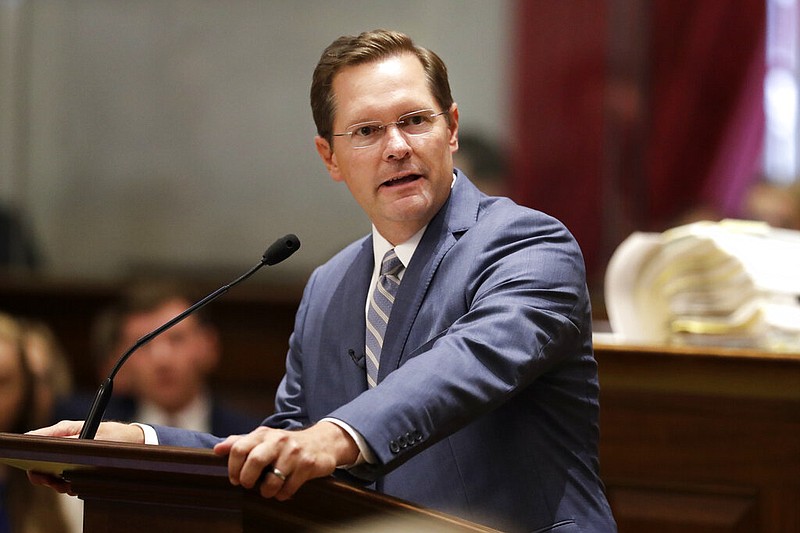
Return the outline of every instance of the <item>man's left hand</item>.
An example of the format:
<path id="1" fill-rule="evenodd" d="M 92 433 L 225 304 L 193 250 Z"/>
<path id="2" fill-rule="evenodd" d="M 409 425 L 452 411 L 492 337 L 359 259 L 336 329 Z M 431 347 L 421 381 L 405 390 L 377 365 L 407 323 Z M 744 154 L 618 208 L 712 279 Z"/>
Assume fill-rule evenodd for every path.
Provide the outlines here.
<path id="1" fill-rule="evenodd" d="M 354 463 L 358 455 L 358 448 L 346 431 L 331 422 L 323 421 L 303 430 L 289 431 L 260 427 L 248 434 L 231 436 L 214 447 L 214 452 L 219 455 L 228 455 L 229 478 L 232 484 L 252 488 L 257 485 L 261 495 L 267 498 L 275 498 L 282 501 L 288 499 L 308 480 L 331 475 L 337 466 Z"/>

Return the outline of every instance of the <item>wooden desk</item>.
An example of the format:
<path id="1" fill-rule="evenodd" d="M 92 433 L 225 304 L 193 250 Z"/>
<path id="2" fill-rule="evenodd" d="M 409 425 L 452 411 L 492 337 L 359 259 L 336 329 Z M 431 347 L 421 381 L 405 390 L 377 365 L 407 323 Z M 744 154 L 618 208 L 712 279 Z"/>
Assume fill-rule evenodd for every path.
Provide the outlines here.
<path id="1" fill-rule="evenodd" d="M 800 532 L 800 354 L 781 354 L 718 348 L 624 346 L 596 343 L 595 349 L 600 371 L 601 393 L 601 472 L 621 531 Z"/>
<path id="2" fill-rule="evenodd" d="M 281 533 L 305 533 L 315 531 L 374 531 L 384 525 L 393 530 L 489 533 L 497 530 L 329 478 L 309 480 L 290 500 L 284 502 L 262 498 L 257 491 L 234 487 L 228 480 L 226 458 L 215 456 L 210 450 L 69 439 L 0 433 L 0 462 L 24 469 L 62 475 L 71 482 L 71 488 L 84 502 L 84 531 L 88 533 L 172 533 L 176 531 L 190 531 L 194 533 L 258 533 L 266 531 Z"/>

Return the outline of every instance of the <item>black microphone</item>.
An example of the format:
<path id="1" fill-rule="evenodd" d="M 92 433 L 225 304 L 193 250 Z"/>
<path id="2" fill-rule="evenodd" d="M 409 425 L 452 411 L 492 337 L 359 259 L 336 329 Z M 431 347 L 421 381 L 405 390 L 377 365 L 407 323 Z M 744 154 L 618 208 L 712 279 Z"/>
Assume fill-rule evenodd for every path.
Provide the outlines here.
<path id="1" fill-rule="evenodd" d="M 108 376 L 100 386 L 94 400 L 79 437 L 81 439 L 94 439 L 112 392 L 114 378 L 127 359 L 138 349 L 154 338 L 226 292 L 231 288 L 248 278 L 265 265 L 274 265 L 283 261 L 300 248 L 300 240 L 293 234 L 289 234 L 274 242 L 265 252 L 259 262 L 247 272 L 230 283 L 219 288 L 161 326 L 137 340 L 119 359 Z"/>

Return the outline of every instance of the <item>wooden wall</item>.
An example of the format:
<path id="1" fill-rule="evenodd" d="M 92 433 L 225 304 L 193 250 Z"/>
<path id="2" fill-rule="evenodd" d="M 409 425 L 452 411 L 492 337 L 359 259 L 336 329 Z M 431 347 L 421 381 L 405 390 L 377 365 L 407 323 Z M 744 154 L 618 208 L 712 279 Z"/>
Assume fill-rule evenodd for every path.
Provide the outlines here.
<path id="1" fill-rule="evenodd" d="M 703 348 L 646 348 L 595 345 L 601 380 L 601 471 L 621 532 L 800 532 L 800 407 L 800 354 L 772 354 L 749 351 Z"/>
<path id="2" fill-rule="evenodd" d="M 274 395 L 283 373 L 286 352 L 302 287 L 265 285 L 251 282 L 231 290 L 206 307 L 212 320 L 220 330 L 223 354 L 221 363 L 212 378 L 213 391 L 234 405 L 265 417 L 272 412 Z M 123 286 L 116 283 L 44 281 L 37 279 L 0 279 L 0 311 L 45 322 L 54 330 L 63 347 L 72 369 L 76 389 L 94 392 L 105 376 L 100 376 L 92 359 L 90 338 L 92 321 L 103 308 L 112 302 Z M 208 294 L 218 287 L 206 283 L 197 283 L 197 294 Z"/>

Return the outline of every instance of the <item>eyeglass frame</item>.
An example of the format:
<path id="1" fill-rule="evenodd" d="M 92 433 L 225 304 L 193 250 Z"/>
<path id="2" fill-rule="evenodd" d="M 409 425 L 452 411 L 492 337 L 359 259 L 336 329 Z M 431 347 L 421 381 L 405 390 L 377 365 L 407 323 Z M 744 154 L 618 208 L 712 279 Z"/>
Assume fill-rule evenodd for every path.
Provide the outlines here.
<path id="1" fill-rule="evenodd" d="M 332 137 L 349 137 L 352 148 L 357 149 L 369 148 L 378 144 L 387 130 L 388 126 L 395 125 L 403 135 L 410 135 L 414 137 L 427 134 L 428 132 L 414 134 L 414 133 L 405 132 L 400 126 L 407 119 L 413 116 L 420 115 L 424 115 L 431 120 L 443 115 L 448 115 L 450 110 L 438 112 L 431 108 L 425 108 L 410 112 L 400 115 L 396 121 L 381 123 L 378 121 L 370 121 L 353 124 L 347 127 L 350 130 L 356 130 L 361 127 L 368 126 L 374 126 L 381 132 L 373 143 L 361 146 L 355 146 L 353 143 L 353 137 L 357 131 L 348 131 L 337 133 L 332 133 Z"/>

